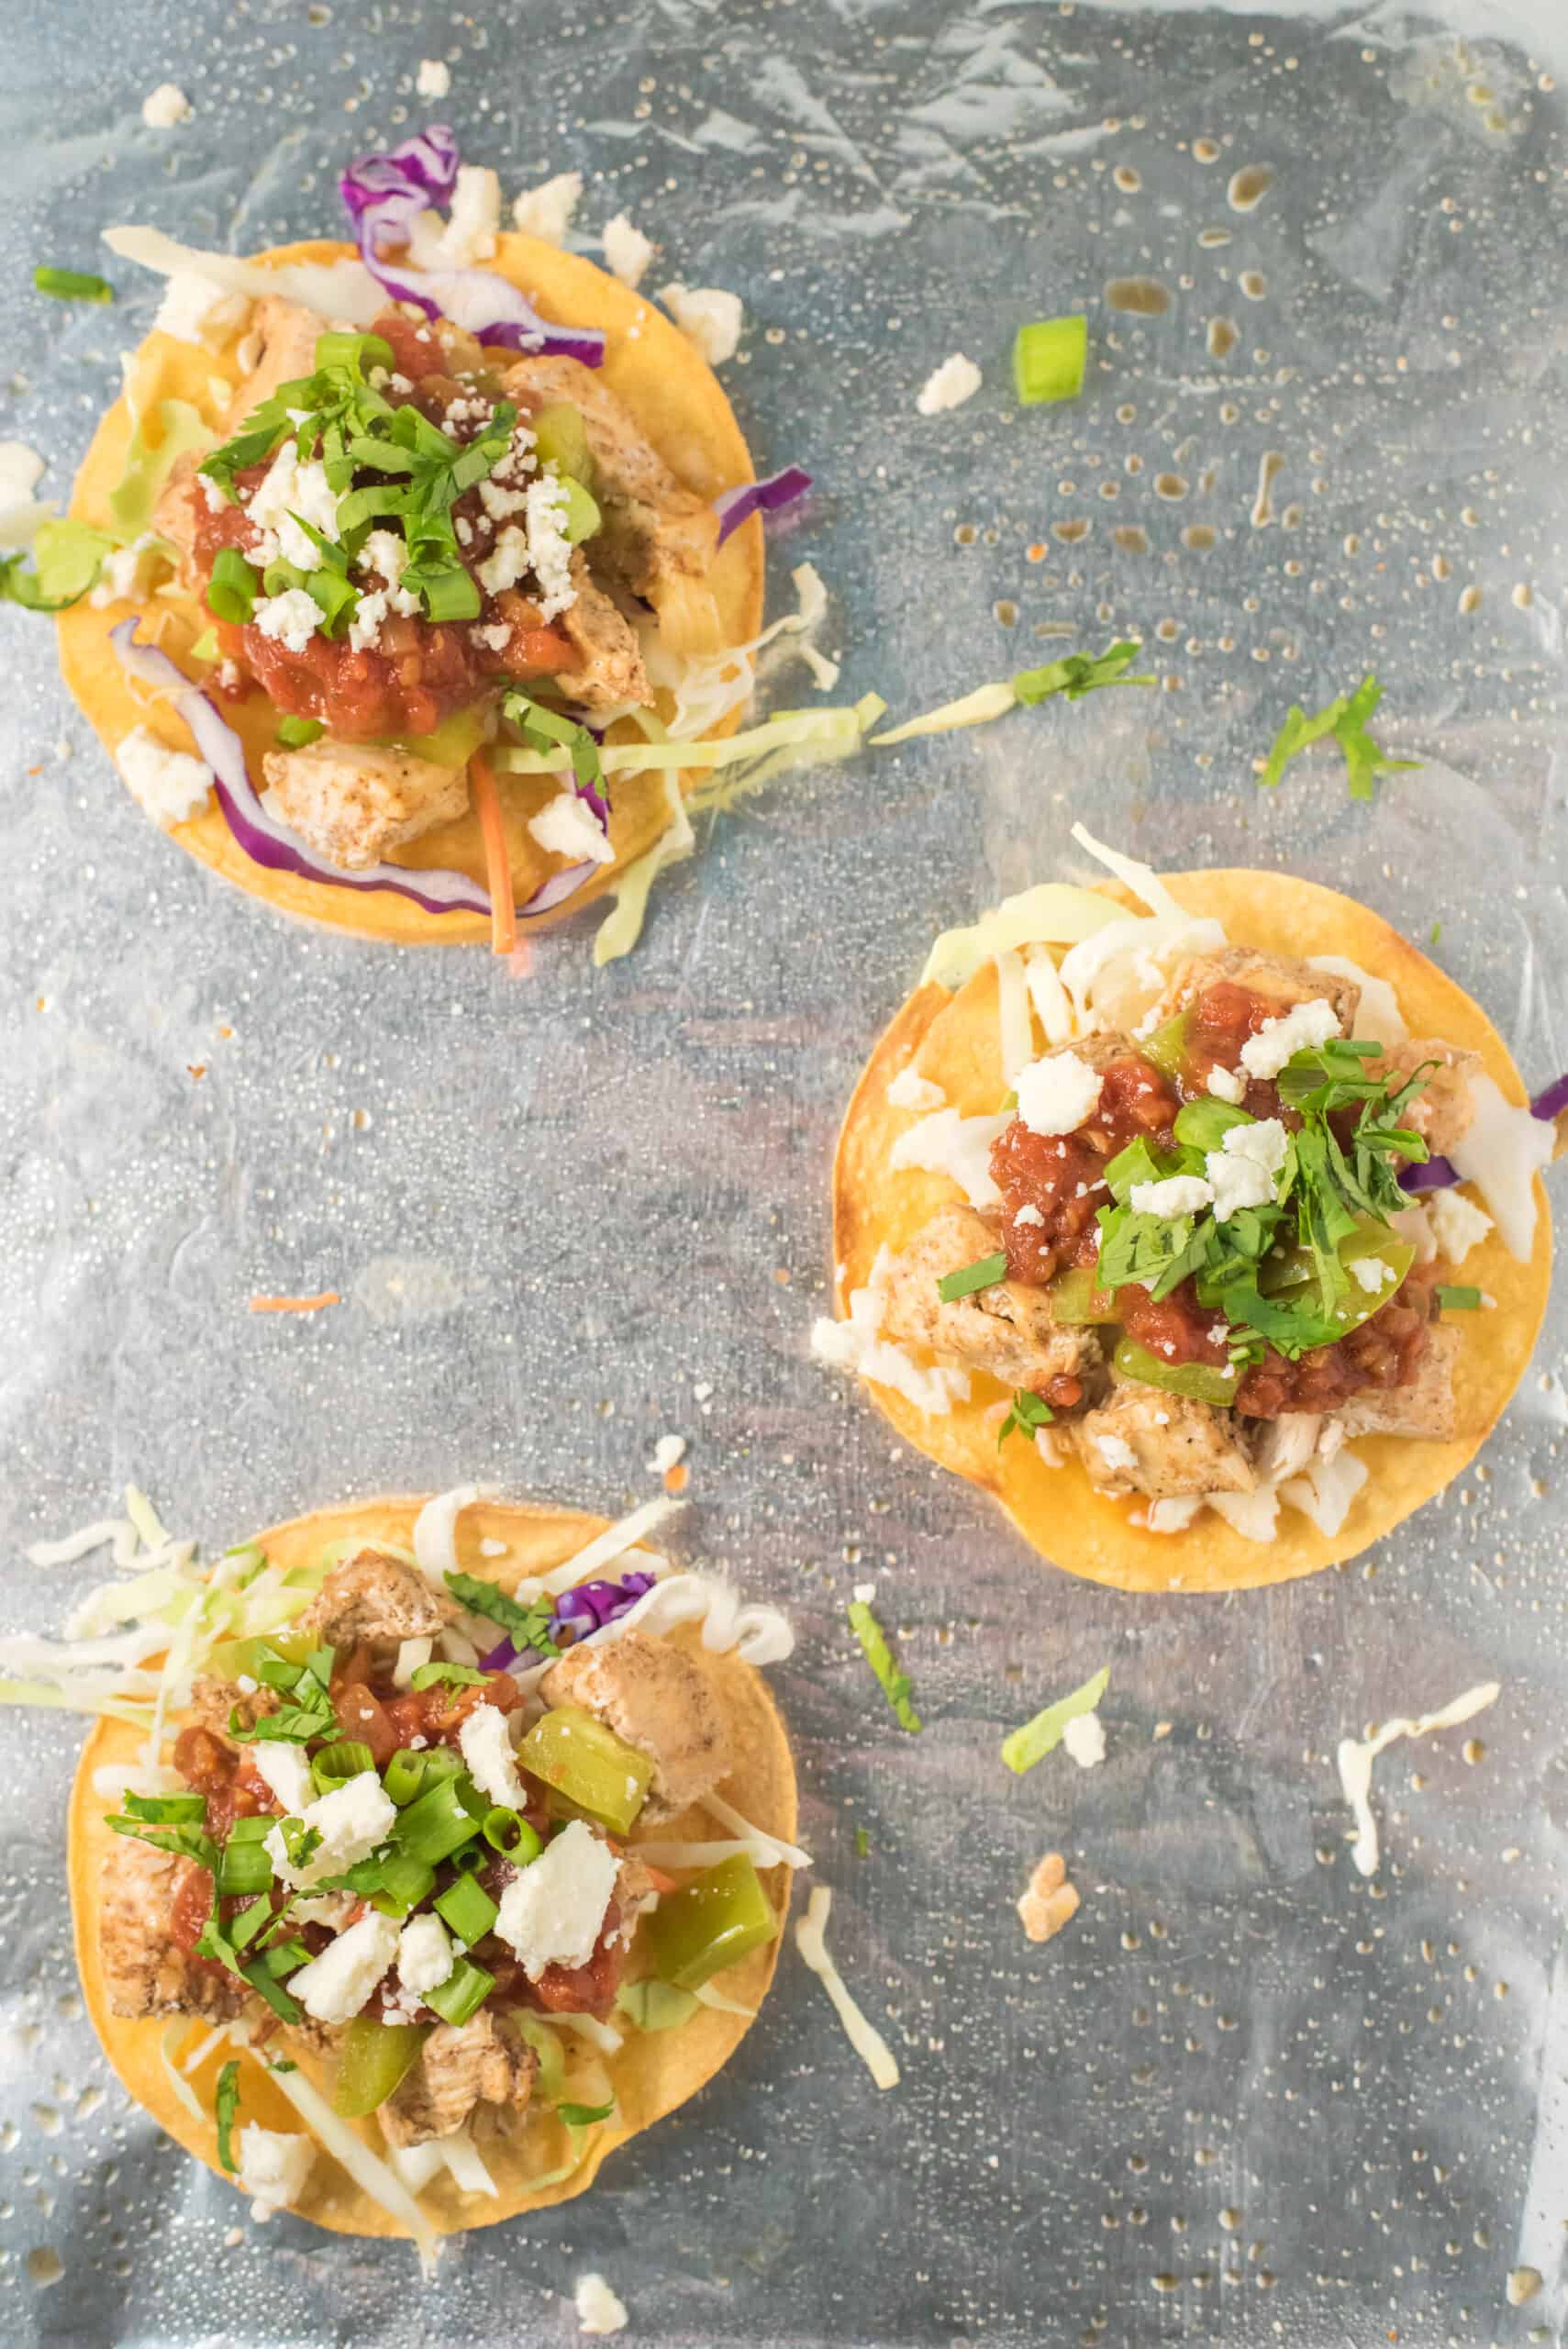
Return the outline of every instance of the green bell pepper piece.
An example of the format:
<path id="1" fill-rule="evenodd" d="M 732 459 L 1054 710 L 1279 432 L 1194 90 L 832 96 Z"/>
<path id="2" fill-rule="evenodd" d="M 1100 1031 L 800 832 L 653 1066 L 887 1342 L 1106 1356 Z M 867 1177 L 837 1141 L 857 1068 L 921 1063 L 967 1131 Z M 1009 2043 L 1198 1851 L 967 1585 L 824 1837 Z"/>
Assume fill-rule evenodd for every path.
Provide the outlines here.
<path id="1" fill-rule="evenodd" d="M 373 2016 L 359 2015 L 345 2026 L 331 2100 L 334 2111 L 344 2118 L 362 2117 L 375 2111 L 390 2097 L 417 2057 L 428 2030 L 425 2025 L 385 2025 Z"/>
<path id="2" fill-rule="evenodd" d="M 1119 1318 L 1113 1295 L 1096 1288 L 1094 1272 L 1088 1267 L 1072 1267 L 1055 1276 L 1049 1288 L 1053 1319 L 1063 1325 L 1114 1324 Z"/>
<path id="3" fill-rule="evenodd" d="M 705 1871 L 684 1888 L 662 1898 L 645 1927 L 650 1954 L 659 1979 L 695 1992 L 717 1974 L 775 1938 L 779 1923 L 752 1862 L 740 1853 Z"/>
<path id="4" fill-rule="evenodd" d="M 1140 1057 L 1153 1065 L 1168 1077 L 1179 1078 L 1186 1068 L 1192 1015 L 1190 1008 L 1179 1013 L 1146 1036 L 1136 1039 L 1136 1048 Z"/>
<path id="5" fill-rule="evenodd" d="M 1114 1353 L 1113 1366 L 1121 1377 L 1144 1384 L 1178 1396 L 1221 1407 L 1232 1405 L 1241 1375 L 1240 1367 L 1193 1361 L 1179 1363 L 1168 1362 L 1129 1337 L 1123 1337 Z"/>
<path id="6" fill-rule="evenodd" d="M 566 1805 L 619 1834 L 628 1832 L 641 1809 L 656 1766 L 651 1758 L 624 1742 L 604 1724 L 581 1709 L 568 1706 L 553 1709 L 534 1724 L 518 1746 L 517 1758 L 523 1767 L 543 1781 Z"/>

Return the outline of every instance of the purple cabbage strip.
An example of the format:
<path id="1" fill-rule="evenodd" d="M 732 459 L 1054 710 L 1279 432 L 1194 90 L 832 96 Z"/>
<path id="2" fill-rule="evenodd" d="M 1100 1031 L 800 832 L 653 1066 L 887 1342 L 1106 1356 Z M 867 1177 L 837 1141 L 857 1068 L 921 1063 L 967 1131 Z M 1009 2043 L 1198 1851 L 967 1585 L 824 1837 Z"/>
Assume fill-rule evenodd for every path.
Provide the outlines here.
<path id="1" fill-rule="evenodd" d="M 349 874 L 320 859 L 265 809 L 250 781 L 241 741 L 207 696 L 189 681 L 167 654 L 137 640 L 138 620 L 133 617 L 115 626 L 109 639 L 126 673 L 160 691 L 171 693 L 214 777 L 217 798 L 231 832 L 245 853 L 259 865 L 337 887 L 362 890 L 389 889 L 437 915 L 461 910 L 491 918 L 492 905 L 488 892 L 466 874 L 451 869 L 417 870 L 384 862 Z M 549 876 L 517 911 L 522 918 L 546 913 L 570 897 L 598 867 L 590 860 Z"/>
<path id="2" fill-rule="evenodd" d="M 620 1581 L 594 1580 L 567 1591 L 558 1601 L 551 1622 L 551 1636 L 556 1636 L 563 1626 L 572 1625 L 579 1637 L 584 1637 L 625 1615 L 649 1589 L 653 1588 L 657 1576 L 646 1572 L 631 1572 Z"/>
<path id="3" fill-rule="evenodd" d="M 781 511 L 802 499 L 812 486 L 812 477 L 797 465 L 789 465 L 772 476 L 729 490 L 713 501 L 713 510 L 719 519 L 718 546 L 753 513 Z"/>
<path id="4" fill-rule="evenodd" d="M 487 1672 L 507 1670 L 518 1658 L 518 1652 L 509 1637 L 505 1637 L 498 1644 L 480 1659 L 479 1669 Z"/>
<path id="5" fill-rule="evenodd" d="M 1410 1193 L 1451 1187 L 1462 1179 L 1448 1157 L 1438 1155 L 1418 1163 L 1410 1163 L 1402 1170 L 1397 1179 L 1401 1188 Z"/>
<path id="6" fill-rule="evenodd" d="M 1552 1121 L 1568 1108 L 1568 1074 L 1555 1081 L 1533 1099 L 1530 1106 L 1532 1113 L 1535 1117 L 1545 1121 Z"/>
<path id="7" fill-rule="evenodd" d="M 407 246 L 417 217 L 425 209 L 450 202 L 457 181 L 460 150 L 449 127 L 436 124 L 388 152 L 359 158 L 339 176 L 339 192 L 351 218 L 363 264 L 394 301 L 412 303 L 428 318 L 443 317 L 475 335 L 481 344 L 522 351 L 569 356 L 592 368 L 603 364 L 606 337 L 598 329 L 556 326 L 541 317 L 517 288 L 493 272 L 467 269 L 413 271 L 389 265 L 383 257 L 384 248 Z"/>

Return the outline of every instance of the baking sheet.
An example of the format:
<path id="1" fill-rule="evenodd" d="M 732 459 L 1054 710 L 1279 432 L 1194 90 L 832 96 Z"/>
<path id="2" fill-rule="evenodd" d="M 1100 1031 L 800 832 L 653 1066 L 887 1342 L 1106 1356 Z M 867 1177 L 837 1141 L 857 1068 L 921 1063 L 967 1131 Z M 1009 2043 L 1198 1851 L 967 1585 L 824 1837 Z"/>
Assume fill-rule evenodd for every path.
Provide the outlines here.
<path id="1" fill-rule="evenodd" d="M 846 698 L 874 687 L 903 713 L 1067 648 L 1140 632 L 1162 681 L 781 785 L 662 887 L 638 954 L 595 974 L 583 928 L 543 940 L 526 980 L 475 952 L 401 954 L 285 926 L 189 864 L 141 818 L 58 685 L 43 623 L 4 612 L 4 1363 L 0 1410 L 6 1625 L 50 1631 L 94 1569 L 27 1570 L 22 1547 L 97 1514 L 130 1476 L 208 1545 L 318 1501 L 481 1477 L 606 1510 L 645 1495 L 657 1435 L 693 1439 L 684 1551 L 793 1608 L 801 1644 L 777 1680 L 798 1741 L 805 1840 L 836 1894 L 831 1943 L 905 2073 L 879 2098 L 792 1953 L 762 2021 L 705 2096 L 617 2157 L 586 2201 L 453 2244 L 428 2291 L 407 2256 L 247 2213 L 124 2102 L 75 1998 L 60 1859 L 69 1720 L 0 1720 L 11 1848 L 0 1893 L 0 2333 L 21 2343 L 568 2342 L 573 2277 L 602 2268 L 652 2343 L 1505 2343 L 1561 2337 L 1568 2029 L 1561 1945 L 1562 1302 L 1506 1423 L 1463 1486 L 1346 1574 L 1226 1599 L 1127 1599 L 1041 1569 L 976 1496 L 915 1462 L 805 1351 L 827 1287 L 827 1156 L 854 1073 L 940 928 L 1058 866 L 1073 818 L 1160 863 L 1276 863 L 1358 892 L 1485 998 L 1538 1085 L 1568 1052 L 1561 869 L 1565 23 L 1555 5 L 1295 9 L 892 5 L 377 7 L 57 3 L 6 26 L 8 369 L 0 430 L 47 451 L 61 492 L 156 297 L 130 282 L 113 311 L 64 308 L 24 292 L 34 262 L 95 267 L 98 228 L 129 218 L 241 250 L 327 228 L 340 165 L 418 120 L 417 61 L 450 60 L 448 119 L 512 194 L 568 165 L 588 175 L 582 229 L 623 208 L 663 247 L 654 273 L 740 291 L 749 329 L 727 377 L 762 470 L 798 459 L 819 490 L 773 553 L 822 570 Z M 1384 740 L 1424 765 L 1355 808 L 1326 761 L 1262 799 L 1250 770 L 1293 698 L 1313 707 L 1373 667 L 1386 685 Z M 1331 1759 L 1339 1736 L 1499 1678 L 1475 1765 L 1454 1735 L 1381 1760 L 1382 1874 L 1354 1874 Z M 1061 1753 L 1018 1783 L 996 1762 L 1003 1730 L 1107 1662 L 1107 1762 L 1083 1775 Z M 1006 363 L 1018 321 L 1084 305 L 1093 332 L 1085 397 L 1020 417 Z M 843 1600 L 868 1577 L 915 1681 L 925 1733 L 897 1733 L 843 1625 Z M 1042 1950 L 1025 1943 L 1011 1903 L 1052 1846 L 1084 1895 L 1073 1925 Z M 986 371 L 967 407 L 919 419 L 914 394 L 955 348 Z M 309 1321 L 250 1317 L 250 1294 L 339 1288 L 346 1302 Z M 196 109 L 177 131 L 144 128 L 140 100 L 170 77 Z M 1152 278 L 1169 307 L 1118 313 L 1106 285 Z M 1261 164 L 1275 178 L 1254 210 L 1231 207 L 1230 174 Z M 1273 519 L 1251 517 L 1273 451 Z"/>

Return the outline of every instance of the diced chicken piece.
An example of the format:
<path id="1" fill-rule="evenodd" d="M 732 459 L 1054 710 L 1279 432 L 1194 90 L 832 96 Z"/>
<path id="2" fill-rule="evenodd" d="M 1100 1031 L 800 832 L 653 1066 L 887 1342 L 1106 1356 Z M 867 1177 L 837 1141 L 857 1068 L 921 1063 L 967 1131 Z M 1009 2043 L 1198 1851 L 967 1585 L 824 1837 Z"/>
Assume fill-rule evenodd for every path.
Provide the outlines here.
<path id="1" fill-rule="evenodd" d="M 325 322 L 316 312 L 271 295 L 256 305 L 250 326 L 261 337 L 258 365 L 235 387 L 215 445 L 233 437 L 245 420 L 284 384 L 314 373 L 316 339 L 325 330 Z M 178 550 L 183 584 L 196 584 L 194 562 L 197 521 L 206 508 L 197 475 L 200 456 L 189 451 L 175 462 L 152 509 L 151 529 Z"/>
<path id="2" fill-rule="evenodd" d="M 334 740 L 328 736 L 301 750 L 267 751 L 262 769 L 283 820 L 325 859 L 346 872 L 363 870 L 379 862 L 389 850 L 416 840 L 434 827 L 462 815 L 470 802 L 466 768 L 445 768 L 395 748 Z"/>
<path id="3" fill-rule="evenodd" d="M 1153 1498 L 1255 1490 L 1257 1479 L 1233 1414 L 1206 1403 L 1131 1380 L 1116 1383 L 1105 1403 L 1073 1424 L 1070 1431 L 1093 1486 L 1108 1494 L 1143 1493 Z"/>
<path id="4" fill-rule="evenodd" d="M 437 1635 L 457 1612 L 452 1603 L 437 1593 L 416 1566 L 368 1547 L 344 1561 L 327 1575 L 316 1598 L 293 1627 L 340 1650 L 363 1643 L 389 1644 Z"/>
<path id="5" fill-rule="evenodd" d="M 884 1330 L 955 1357 L 1011 1386 L 1043 1392 L 1049 1383 L 1065 1377 L 1097 1386 L 1104 1356 L 1093 1328 L 1056 1324 L 1048 1290 L 1009 1279 L 948 1303 L 940 1298 L 937 1283 L 942 1276 L 999 1251 L 995 1226 L 972 1208 L 954 1206 L 934 1218 L 889 1267 L 884 1295 Z"/>
<path id="6" fill-rule="evenodd" d="M 581 410 L 595 469 L 593 489 L 604 517 L 604 529 L 592 543 L 636 596 L 657 605 L 665 587 L 677 579 L 704 577 L 717 548 L 717 522 L 709 503 L 684 486 L 643 436 L 616 395 L 592 372 L 568 357 L 524 357 L 508 372 L 505 387 L 529 409 L 569 401 Z"/>
<path id="7" fill-rule="evenodd" d="M 1424 1067 L 1422 1089 L 1411 1097 L 1400 1113 L 1400 1122 L 1423 1137 L 1433 1155 L 1445 1155 L 1463 1138 L 1474 1117 L 1469 1080 L 1483 1068 L 1479 1054 L 1433 1039 L 1411 1039 L 1387 1048 L 1382 1058 L 1366 1063 L 1368 1075 L 1404 1082 L 1430 1062 L 1437 1065 Z"/>
<path id="8" fill-rule="evenodd" d="M 189 1724 L 205 1728 L 228 1741 L 231 1713 L 237 1712 L 243 1725 L 250 1728 L 259 1718 L 278 1709 L 283 1701 L 280 1693 L 263 1685 L 250 1692 L 240 1691 L 234 1683 L 206 1673 L 194 1678 L 190 1705 L 183 1711 L 183 1720 Z"/>
<path id="9" fill-rule="evenodd" d="M 619 1912 L 619 1922 L 614 1938 L 623 1944 L 630 1944 L 637 1923 L 642 1915 L 656 1904 L 658 1894 L 652 1873 L 633 1853 L 621 1859 L 613 1896 Z"/>
<path id="10" fill-rule="evenodd" d="M 654 1773 L 639 1819 L 650 1824 L 669 1819 L 715 1788 L 734 1765 L 728 1731 L 708 1680 L 698 1664 L 678 1647 L 634 1630 L 607 1643 L 573 1647 L 545 1675 L 540 1687 L 549 1705 L 575 1705 L 601 1719 L 623 1742 L 654 1762 Z"/>
<path id="11" fill-rule="evenodd" d="M 454 2134 L 482 2103 L 520 2116 L 528 2104 L 538 2066 L 536 2053 L 505 2029 L 486 2007 L 462 2026 L 439 2024 L 425 2042 L 417 2060 L 379 2111 L 379 2121 L 389 2143 L 400 2148 Z"/>
<path id="12" fill-rule="evenodd" d="M 1396 1435 L 1437 1441 L 1451 1441 L 1457 1430 L 1457 1406 L 1452 1377 L 1462 1341 L 1459 1330 L 1434 1323 L 1427 1329 L 1412 1381 L 1394 1388 L 1371 1390 L 1352 1397 L 1334 1415 L 1349 1438 L 1365 1434 Z"/>
<path id="13" fill-rule="evenodd" d="M 1345 1034 L 1350 1034 L 1362 991 L 1354 981 L 1316 969 L 1305 962 L 1247 946 L 1233 946 L 1193 956 L 1179 963 L 1151 1017 L 1153 1026 L 1163 1023 L 1214 984 L 1223 981 L 1244 988 L 1274 1007 L 1270 1016 L 1279 1017 L 1302 1001 L 1323 999 L 1331 1002 Z"/>
<path id="14" fill-rule="evenodd" d="M 1301 1473 L 1315 1455 L 1323 1421 L 1320 1415 L 1304 1411 L 1282 1413 L 1276 1418 L 1254 1423 L 1253 1466 L 1260 1484 L 1274 1485 Z"/>
<path id="15" fill-rule="evenodd" d="M 260 335 L 261 344 L 256 366 L 238 384 L 226 414 L 224 438 L 228 438 L 285 383 L 310 376 L 315 371 L 316 344 L 328 324 L 317 312 L 276 296 L 267 296 L 257 304 L 250 321 L 251 331 Z"/>
<path id="16" fill-rule="evenodd" d="M 128 1837 L 119 1839 L 103 1861 L 99 1944 L 110 2012 L 128 2018 L 187 2013 L 220 2020 L 238 2015 L 249 1994 L 245 1984 L 193 1958 L 174 1943 L 170 1930 L 171 1911 L 195 1862 Z"/>
<path id="17" fill-rule="evenodd" d="M 559 615 L 556 623 L 578 654 L 578 665 L 558 674 L 554 681 L 567 698 L 592 711 L 628 703 L 640 707 L 651 701 L 651 692 L 636 633 L 617 607 L 594 581 L 581 547 L 573 552 L 570 571 L 576 599 Z"/>

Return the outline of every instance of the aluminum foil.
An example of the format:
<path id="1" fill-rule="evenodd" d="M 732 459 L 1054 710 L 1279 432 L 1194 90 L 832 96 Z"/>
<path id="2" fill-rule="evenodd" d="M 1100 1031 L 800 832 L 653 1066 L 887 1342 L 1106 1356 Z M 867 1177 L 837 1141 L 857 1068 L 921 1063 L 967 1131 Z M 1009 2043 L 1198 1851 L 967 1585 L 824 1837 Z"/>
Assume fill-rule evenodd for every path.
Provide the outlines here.
<path id="1" fill-rule="evenodd" d="M 539 10 L 59 0 L 6 24 L 8 368 L 0 429 L 45 451 L 61 492 L 156 299 L 121 267 L 113 310 L 61 307 L 26 292 L 33 262 L 96 266 L 100 227 L 131 218 L 241 250 L 332 227 L 336 170 L 419 118 L 418 61 L 450 62 L 445 117 L 512 192 L 578 167 L 585 237 L 623 209 L 662 243 L 655 276 L 741 292 L 748 332 L 727 378 L 762 470 L 798 459 L 820 484 L 807 514 L 775 540 L 774 590 L 808 556 L 829 583 L 846 697 L 874 688 L 904 713 L 1062 650 L 1138 631 L 1162 682 L 789 781 L 718 829 L 662 890 L 636 956 L 595 974 L 583 925 L 541 941 L 526 980 L 477 952 L 401 953 L 289 926 L 190 864 L 141 818 L 58 685 L 44 623 L 5 615 L 3 1463 L 6 1625 L 50 1631 L 93 1569 L 27 1570 L 25 1542 L 93 1517 L 134 1475 L 180 1530 L 218 1545 L 315 1502 L 480 1476 L 608 1511 L 646 1493 L 656 1436 L 687 1434 L 695 1473 L 682 1549 L 794 1609 L 801 1644 L 781 1675 L 835 1950 L 904 2070 L 879 2096 L 792 1950 L 761 2022 L 706 2093 L 618 2155 L 585 2200 L 455 2243 L 427 2289 L 409 2253 L 247 2213 L 124 2099 L 79 2006 L 60 1861 L 73 1721 L 6 1718 L 0 2333 L 16 2343 L 553 2343 L 576 2338 L 573 2278 L 605 2271 L 651 2343 L 1501 2343 L 1561 2337 L 1568 2029 L 1558 1904 L 1564 1835 L 1561 1303 L 1506 1423 L 1459 1486 L 1351 1570 L 1229 1599 L 1120 1598 L 1044 1569 L 971 1491 L 893 1447 L 882 1421 L 808 1360 L 806 1330 L 827 1294 L 828 1152 L 854 1074 L 940 929 L 1062 863 L 1072 819 L 1160 863 L 1276 863 L 1356 891 L 1485 998 L 1538 1085 L 1568 1052 L 1562 851 L 1564 21 L 1558 0 L 1297 8 L 652 0 Z M 1423 763 L 1356 807 L 1321 753 L 1264 798 L 1251 768 L 1293 700 L 1313 707 L 1377 671 L 1390 749 Z M 1499 1678 L 1474 1765 L 1459 1732 L 1381 1761 L 1382 1872 L 1355 1874 L 1331 1757 L 1339 1737 Z M 1003 1730 L 1108 1662 L 1107 1761 L 1087 1775 L 1059 1753 L 1020 1782 L 998 1765 Z M 1018 322 L 1087 306 L 1090 381 L 1074 406 L 1018 413 L 1006 355 Z M 844 1627 L 850 1587 L 869 1577 L 914 1681 L 925 1732 L 895 1730 Z M 1037 1855 L 1056 1846 L 1084 1897 L 1073 1925 L 1035 1949 L 1012 1909 Z M 916 392 L 954 349 L 985 370 L 968 406 L 922 419 Z M 332 1289 L 345 1301 L 311 1320 L 251 1318 L 251 1292 Z M 190 121 L 153 131 L 139 105 L 166 78 L 190 95 Z"/>

